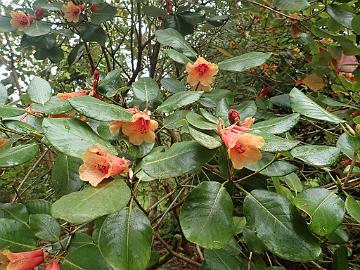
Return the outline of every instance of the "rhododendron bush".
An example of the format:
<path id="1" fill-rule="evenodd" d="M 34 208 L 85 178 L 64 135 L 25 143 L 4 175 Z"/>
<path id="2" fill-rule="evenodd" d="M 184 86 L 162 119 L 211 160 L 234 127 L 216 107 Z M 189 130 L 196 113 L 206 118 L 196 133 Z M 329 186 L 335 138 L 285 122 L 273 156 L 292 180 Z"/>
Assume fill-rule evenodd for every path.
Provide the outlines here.
<path id="1" fill-rule="evenodd" d="M 360 2 L 355 0 L 296 0 L 186 1 L 21 0 L 0 2 L 0 81 L 0 270 L 65 269 L 104 270 L 185 269 L 219 270 L 280 269 L 360 269 L 360 67 Z"/>

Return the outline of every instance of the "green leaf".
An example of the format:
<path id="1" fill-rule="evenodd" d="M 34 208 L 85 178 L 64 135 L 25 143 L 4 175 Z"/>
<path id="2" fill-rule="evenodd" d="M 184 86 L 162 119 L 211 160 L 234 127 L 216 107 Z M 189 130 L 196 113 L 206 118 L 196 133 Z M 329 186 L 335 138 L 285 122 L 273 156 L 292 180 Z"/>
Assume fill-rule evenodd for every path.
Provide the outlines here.
<path id="1" fill-rule="evenodd" d="M 288 260 L 300 262 L 312 261 L 318 257 L 321 253 L 320 245 L 317 240 L 308 230 L 305 222 L 301 217 L 294 206 L 285 198 L 276 193 L 263 190 L 255 190 L 246 196 L 244 203 L 244 211 L 248 224 L 256 230 L 257 235 L 265 245 L 268 250 L 281 257 Z"/>
<path id="2" fill-rule="evenodd" d="M 77 62 L 79 61 L 83 54 L 83 52 L 85 48 L 84 43 L 80 43 L 73 47 L 73 48 L 68 55 L 67 62 L 68 60 L 68 65 L 71 66 Z"/>
<path id="3" fill-rule="evenodd" d="M 130 190 L 122 179 L 118 179 L 106 184 L 102 185 L 96 188 L 94 187 L 88 187 L 80 191 L 69 194 L 56 201 L 52 206 L 52 215 L 56 218 L 60 218 L 71 223 L 79 224 L 88 222 L 101 216 L 113 213 L 120 210 L 126 206 L 130 198 Z"/>
<path id="4" fill-rule="evenodd" d="M 37 144 L 33 143 L 35 144 L 20 145 L 6 149 L 6 150 L 0 152 L 0 168 L 3 167 L 11 167 L 15 166 L 31 161 L 38 153 L 38 148 Z"/>
<path id="5" fill-rule="evenodd" d="M 281 180 L 286 183 L 287 186 L 292 190 L 296 192 L 300 192 L 303 191 L 303 185 L 296 173 L 292 173 L 279 178 Z"/>
<path id="6" fill-rule="evenodd" d="M 302 210 L 310 216 L 311 220 L 310 225 L 310 229 L 315 233 L 321 236 L 327 235 L 336 230 L 341 223 L 344 217 L 345 211 L 345 206 L 343 201 L 335 194 L 331 192 L 324 188 L 310 188 L 299 194 L 295 197 L 294 202 L 296 207 Z"/>
<path id="7" fill-rule="evenodd" d="M 194 92 L 190 91 L 181 91 L 183 92 L 178 92 L 171 96 L 162 103 L 156 110 L 165 113 L 173 111 L 179 108 L 193 103 L 199 100 L 203 93 L 202 91 L 198 91 Z"/>
<path id="8" fill-rule="evenodd" d="M 159 94 L 160 89 L 159 88 L 158 84 L 151 78 L 146 77 L 148 78 L 142 78 L 132 84 L 132 87 L 134 94 L 135 97 L 140 100 L 147 103 L 156 99 Z"/>
<path id="9" fill-rule="evenodd" d="M 354 15 L 352 12 L 350 12 L 343 7 L 345 6 L 332 4 L 333 5 L 328 5 L 326 8 L 326 10 L 330 17 L 335 20 L 335 21 L 348 28 L 351 28 L 352 26 L 352 22 Z"/>
<path id="10" fill-rule="evenodd" d="M 241 72 L 246 70 L 250 68 L 258 66 L 264 63 L 270 58 L 271 54 L 272 53 L 252 52 L 249 53 L 246 53 L 242 55 L 227 59 L 217 64 L 220 70 L 237 72 Z"/>
<path id="11" fill-rule="evenodd" d="M 143 11 L 144 14 L 150 17 L 165 17 L 167 14 L 167 12 L 163 9 L 153 6 L 144 6 L 142 11 Z"/>
<path id="12" fill-rule="evenodd" d="M 293 113 L 295 114 L 288 115 L 286 116 L 273 118 L 265 121 L 255 123 L 252 127 L 253 129 L 257 129 L 264 132 L 274 134 L 280 134 L 288 131 L 294 127 L 298 122 L 300 118 L 300 114 L 298 113 Z"/>
<path id="13" fill-rule="evenodd" d="M 0 32 L 9 32 L 17 30 L 10 24 L 10 19 L 9 17 L 1 16 L 0 14 Z"/>
<path id="14" fill-rule="evenodd" d="M 39 21 L 35 20 L 30 26 L 24 29 L 24 33 L 29 36 L 35 37 L 45 35 L 49 33 L 51 29 L 51 24 L 48 23 L 43 21 Z"/>
<path id="15" fill-rule="evenodd" d="M 204 130 L 216 130 L 216 124 L 211 122 L 209 122 L 202 116 L 194 112 L 190 112 L 186 115 L 186 119 L 189 123 L 190 124 L 197 128 Z"/>
<path id="16" fill-rule="evenodd" d="M 349 269 L 348 252 L 346 245 L 341 245 L 343 246 L 339 246 L 335 251 L 332 257 L 333 258 L 332 267 L 333 270 L 347 270 Z"/>
<path id="17" fill-rule="evenodd" d="M 6 87 L 2 84 L 0 82 L 0 105 L 3 105 L 7 103 L 8 97 L 8 93 Z"/>
<path id="18" fill-rule="evenodd" d="M 293 111 L 297 112 L 303 115 L 313 119 L 321 120 L 337 124 L 346 122 L 329 112 L 324 109 L 312 100 L 305 95 L 299 90 L 297 88 L 293 88 L 290 93 L 290 100 Z"/>
<path id="19" fill-rule="evenodd" d="M 98 87 L 98 91 L 108 97 L 111 97 L 115 95 L 120 91 L 122 86 L 124 83 L 122 77 L 122 70 L 117 69 L 108 73 L 104 79 L 100 80 L 99 86 Z"/>
<path id="20" fill-rule="evenodd" d="M 273 162 L 271 165 L 266 168 L 266 169 L 262 170 L 265 166 L 271 162 L 274 157 L 274 155 L 269 153 L 264 152 L 263 154 L 263 158 L 261 160 L 254 164 L 249 164 L 244 167 L 246 168 L 253 171 L 260 171 L 260 175 L 261 174 L 272 177 L 277 176 L 282 176 L 287 175 L 297 170 L 298 170 L 298 168 L 290 163 L 282 160 Z"/>
<path id="21" fill-rule="evenodd" d="M 55 193 L 56 197 L 58 198 L 62 196 L 79 190 L 83 184 L 79 177 L 79 168 L 82 163 L 81 159 L 76 158 L 61 154 L 56 158 L 52 171 L 51 178 L 51 182 L 53 186 Z"/>
<path id="22" fill-rule="evenodd" d="M 275 0 L 274 4 L 277 8 L 281 10 L 298 11 L 302 10 L 309 6 L 309 2 L 306 0 Z"/>
<path id="23" fill-rule="evenodd" d="M 48 201 L 41 199 L 34 199 L 26 202 L 25 204 L 30 214 L 50 214 L 51 210 L 51 205 Z"/>
<path id="24" fill-rule="evenodd" d="M 0 203 L 0 218 L 6 218 L 15 220 L 22 223 L 27 226 L 29 215 L 27 209 L 23 204 L 19 203 Z"/>
<path id="25" fill-rule="evenodd" d="M 186 115 L 190 112 L 186 110 L 177 110 L 164 119 L 163 126 L 162 128 L 172 129 L 176 129 L 179 128 L 185 124 L 186 124 Z"/>
<path id="26" fill-rule="evenodd" d="M 155 36 L 158 42 L 164 45 L 169 46 L 175 49 L 175 50 L 179 50 L 180 52 L 189 57 L 195 57 L 198 55 L 197 54 L 191 46 L 184 38 L 179 32 L 174 29 L 170 28 L 167 28 L 167 29 L 155 31 Z"/>
<path id="27" fill-rule="evenodd" d="M 347 196 L 347 198 L 345 202 L 345 206 L 347 211 L 349 215 L 353 218 L 359 223 L 360 223 L 360 202 L 359 200 L 355 200 L 353 197 L 349 196 Z"/>
<path id="28" fill-rule="evenodd" d="M 97 246 L 93 244 L 83 244 L 79 247 L 71 250 L 65 258 L 61 267 L 62 270 L 113 270 L 106 262 L 102 256 Z"/>
<path id="29" fill-rule="evenodd" d="M 105 259 L 112 267 L 113 269 L 122 270 L 133 270 L 144 269 L 147 267 L 151 254 L 152 232 L 150 221 L 140 210 L 126 207 L 122 210 L 107 217 L 101 227 L 99 234 L 98 244 L 102 255 Z"/>
<path id="30" fill-rule="evenodd" d="M 299 146 L 291 150 L 291 154 L 292 156 L 301 160 L 310 165 L 315 166 L 321 167 L 325 166 L 329 166 L 335 163 L 339 157 L 340 153 L 340 148 L 323 145 L 305 145 L 303 146 Z"/>
<path id="31" fill-rule="evenodd" d="M 13 117 L 21 115 L 25 113 L 25 110 L 23 109 L 8 105 L 0 105 L 0 117 L 6 118 L 9 117 Z"/>
<path id="32" fill-rule="evenodd" d="M 246 120 L 244 119 L 248 117 L 252 117 L 256 114 L 257 110 L 257 107 L 255 102 L 251 100 L 252 101 L 244 101 L 239 103 L 235 108 L 239 113 L 241 118 L 241 121 Z"/>
<path id="33" fill-rule="evenodd" d="M 355 33 L 359 35 L 360 35 L 360 15 L 356 15 L 352 20 L 352 28 Z"/>
<path id="34" fill-rule="evenodd" d="M 32 250 L 36 248 L 36 242 L 29 228 L 23 224 L 17 221 L 10 219 L 4 218 L 0 218 L 0 250 L 6 250 L 8 249 L 14 252 L 22 251 L 27 250 Z"/>
<path id="35" fill-rule="evenodd" d="M 210 18 L 208 18 L 206 19 L 208 23 L 216 27 L 222 26 L 223 25 L 229 20 L 229 16 L 227 15 L 223 15 L 219 16 L 214 16 Z"/>
<path id="36" fill-rule="evenodd" d="M 73 109 L 69 102 L 66 100 L 67 101 L 62 101 L 56 96 L 52 96 L 43 106 L 39 104 L 32 104 L 32 105 L 35 110 L 42 111 L 47 114 L 60 114 L 65 113 Z"/>
<path id="37" fill-rule="evenodd" d="M 84 152 L 90 147 L 98 144 L 107 149 L 112 153 L 115 154 L 117 153 L 116 149 L 109 143 L 104 140 L 94 133 L 92 129 L 85 123 L 79 120 L 68 118 L 47 118 L 43 120 L 42 128 L 43 127 L 46 137 L 53 146 L 59 151 L 67 155 L 75 157 L 81 158 Z"/>
<path id="38" fill-rule="evenodd" d="M 170 58 L 176 62 L 182 64 L 186 65 L 188 62 L 192 63 L 192 61 L 187 57 L 183 54 L 178 52 L 178 51 L 171 49 L 170 49 L 165 50 L 165 51 L 169 58 Z"/>
<path id="39" fill-rule="evenodd" d="M 113 19 L 117 12 L 117 8 L 106 3 L 95 4 L 96 8 L 96 10 L 92 12 L 92 13 L 90 18 L 92 23 L 96 24 L 100 24 L 108 20 L 109 20 Z"/>
<path id="40" fill-rule="evenodd" d="M 247 227 L 245 227 L 243 231 L 243 239 L 248 249 L 252 252 L 259 254 L 264 253 L 266 250 L 266 248 L 263 243 L 256 234 L 257 233 L 253 230 Z"/>
<path id="41" fill-rule="evenodd" d="M 17 120 L 6 120 L 2 122 L 6 127 L 12 130 L 22 133 L 30 133 L 35 131 L 36 133 L 36 128 L 25 122 L 24 122 Z"/>
<path id="42" fill-rule="evenodd" d="M 287 139 L 273 135 L 274 134 L 268 134 L 266 133 L 253 131 L 252 133 L 256 135 L 261 136 L 265 139 L 265 144 L 262 148 L 263 151 L 272 152 L 288 151 L 297 146 L 300 142 L 300 141 L 295 140 Z"/>
<path id="43" fill-rule="evenodd" d="M 196 169 L 200 168 L 214 156 L 215 152 L 214 150 L 210 150 L 205 148 L 196 142 L 192 141 L 186 141 L 173 144 L 167 151 L 159 153 L 153 156 L 150 160 L 146 160 L 141 168 L 149 175 L 156 178 L 166 178 L 179 176 Z"/>
<path id="44" fill-rule="evenodd" d="M 160 83 L 164 88 L 166 90 L 173 93 L 184 91 L 186 90 L 186 88 L 184 84 L 180 81 L 175 79 L 169 78 L 163 78 Z"/>
<path id="45" fill-rule="evenodd" d="M 214 249 L 216 250 L 205 249 L 204 252 L 205 262 L 201 268 L 199 269 L 202 270 L 242 270 L 246 269 L 242 267 L 243 262 L 236 256 L 233 255 L 228 252 L 224 249 Z M 206 265 L 205 267 L 203 266 Z"/>
<path id="46" fill-rule="evenodd" d="M 29 223 L 31 231 L 34 233 L 37 238 L 48 241 L 53 242 L 57 241 L 59 240 L 61 228 L 57 221 L 51 216 L 46 214 L 32 214 L 29 219 Z"/>
<path id="47" fill-rule="evenodd" d="M 79 31 L 80 31 L 80 35 L 85 42 L 96 42 L 102 46 L 105 46 L 106 38 L 106 34 L 102 27 L 99 27 L 101 26 L 94 24 L 88 23 L 86 24 L 81 24 Z"/>
<path id="48" fill-rule="evenodd" d="M 219 139 L 213 137 L 209 135 L 199 131 L 189 126 L 188 128 L 191 136 L 192 136 L 194 140 L 198 142 L 200 144 L 208 149 L 214 149 L 220 147 L 222 144 Z"/>
<path id="49" fill-rule="evenodd" d="M 181 209 L 180 218 L 181 227 L 186 239 L 201 246 L 202 247 L 210 249 L 218 249 L 225 246 L 233 236 L 233 205 L 231 197 L 220 183 L 216 182 L 203 182 L 192 190 Z"/>
<path id="50" fill-rule="evenodd" d="M 101 121 L 131 121 L 132 114 L 128 112 L 123 108 L 117 105 L 109 104 L 105 102 L 90 96 L 82 96 L 69 99 L 69 103 L 70 103 L 72 107 L 80 113 L 90 118 Z"/>
<path id="51" fill-rule="evenodd" d="M 48 101 L 49 101 L 52 95 L 52 89 L 48 81 L 36 76 L 34 76 L 30 83 L 29 88 L 28 86 L 27 92 L 30 98 L 33 102 L 42 104 L 43 105 Z"/>
<path id="52" fill-rule="evenodd" d="M 348 158 L 352 159 L 353 155 L 357 152 L 358 153 L 357 155 L 360 160 L 360 138 L 351 136 L 346 133 L 343 133 L 339 138 L 336 144 L 336 147 L 340 149 Z"/>

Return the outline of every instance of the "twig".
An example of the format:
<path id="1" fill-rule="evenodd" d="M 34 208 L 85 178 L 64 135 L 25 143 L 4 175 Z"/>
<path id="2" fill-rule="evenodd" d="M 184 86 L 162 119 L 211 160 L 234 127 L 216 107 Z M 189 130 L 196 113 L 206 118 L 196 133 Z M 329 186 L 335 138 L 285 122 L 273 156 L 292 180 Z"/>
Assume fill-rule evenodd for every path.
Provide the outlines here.
<path id="1" fill-rule="evenodd" d="M 352 174 L 354 166 L 355 166 L 357 157 L 357 154 L 354 150 L 354 152 L 348 173 L 343 183 L 342 187 L 345 187 L 347 184 Z"/>

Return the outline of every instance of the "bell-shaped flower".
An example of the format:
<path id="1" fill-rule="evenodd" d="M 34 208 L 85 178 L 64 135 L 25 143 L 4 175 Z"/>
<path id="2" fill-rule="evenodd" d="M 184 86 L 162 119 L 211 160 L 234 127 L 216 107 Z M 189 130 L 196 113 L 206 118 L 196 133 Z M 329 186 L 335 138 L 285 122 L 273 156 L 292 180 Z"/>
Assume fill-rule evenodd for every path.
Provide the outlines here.
<path id="1" fill-rule="evenodd" d="M 6 251 L 0 252 L 0 269 L 3 270 L 32 270 L 36 267 L 43 263 L 45 255 L 42 249 L 26 252 L 13 253 L 9 251 Z"/>
<path id="2" fill-rule="evenodd" d="M 85 9 L 84 8 L 82 5 L 76 5 L 71 1 L 68 2 L 62 6 L 62 10 L 64 14 L 64 18 L 69 22 L 73 22 L 75 23 L 79 22 L 81 12 Z"/>
<path id="3" fill-rule="evenodd" d="M 68 92 L 58 93 L 57 96 L 61 101 L 63 101 L 76 97 L 83 96 L 87 95 L 88 91 L 86 90 L 79 90 L 81 91 L 72 92 Z"/>
<path id="4" fill-rule="evenodd" d="M 216 64 L 206 61 L 203 57 L 199 57 L 194 64 L 188 63 L 186 66 L 186 70 L 188 74 L 187 78 L 187 82 L 191 85 L 194 90 L 202 90 L 206 92 L 210 92 L 211 90 L 211 84 L 213 83 L 214 77 L 218 72 L 218 67 Z"/>
<path id="5" fill-rule="evenodd" d="M 59 262 L 54 260 L 54 261 L 51 262 L 45 266 L 45 270 L 59 270 L 61 269 L 60 266 Z"/>
<path id="6" fill-rule="evenodd" d="M 10 23 L 12 26 L 19 30 L 23 30 L 32 24 L 33 20 L 33 17 L 31 16 L 26 15 L 24 12 L 20 11 L 14 11 L 10 13 L 11 18 Z"/>
<path id="7" fill-rule="evenodd" d="M 100 183 L 105 179 L 123 173 L 128 169 L 130 162 L 129 160 L 115 156 L 108 152 L 99 145 L 95 145 L 87 149 L 83 155 L 82 159 L 84 163 L 80 166 L 79 171 L 79 175 L 81 180 L 88 182 L 93 186 L 96 186 Z"/>

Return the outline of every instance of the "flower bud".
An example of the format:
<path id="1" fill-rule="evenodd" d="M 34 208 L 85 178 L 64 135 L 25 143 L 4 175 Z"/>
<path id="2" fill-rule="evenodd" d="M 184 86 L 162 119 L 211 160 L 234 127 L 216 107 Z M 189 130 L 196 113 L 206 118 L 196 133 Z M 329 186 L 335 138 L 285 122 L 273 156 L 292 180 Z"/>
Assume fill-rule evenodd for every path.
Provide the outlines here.
<path id="1" fill-rule="evenodd" d="M 233 124 L 240 123 L 240 114 L 237 110 L 233 109 L 230 109 L 228 112 L 228 117 L 230 124 Z"/>
<path id="2" fill-rule="evenodd" d="M 36 8 L 35 15 L 35 19 L 37 20 L 41 20 L 44 16 L 45 10 L 42 8 L 38 8 L 37 10 Z"/>
<path id="3" fill-rule="evenodd" d="M 98 10 L 98 6 L 96 5 L 92 5 L 90 8 L 90 9 L 92 12 L 96 12 Z"/>

